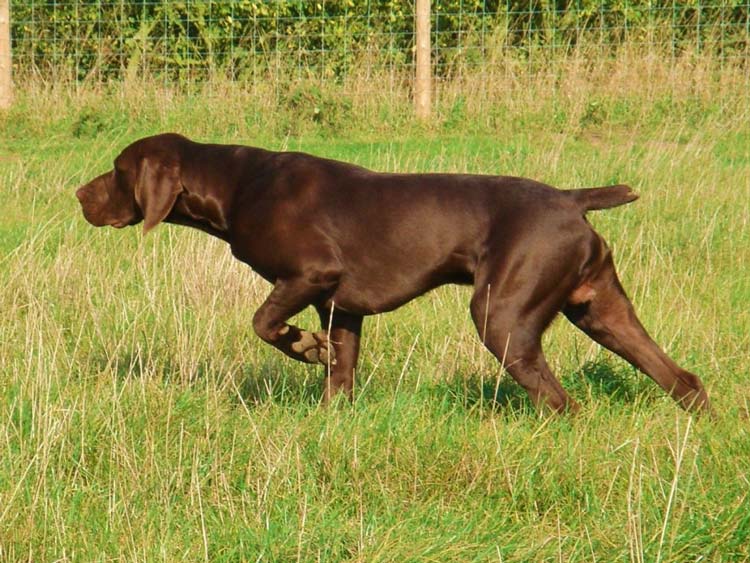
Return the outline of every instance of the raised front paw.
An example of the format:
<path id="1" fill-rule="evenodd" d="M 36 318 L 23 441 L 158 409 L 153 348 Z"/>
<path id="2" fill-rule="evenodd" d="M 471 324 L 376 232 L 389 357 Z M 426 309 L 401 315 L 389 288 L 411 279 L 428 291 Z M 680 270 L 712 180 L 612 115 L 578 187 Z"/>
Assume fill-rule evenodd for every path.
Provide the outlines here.
<path id="1" fill-rule="evenodd" d="M 300 329 L 299 339 L 291 344 L 292 351 L 303 356 L 305 361 L 309 363 L 320 363 L 324 365 L 336 365 L 334 345 L 329 341 L 326 331 L 319 331 L 314 333 Z"/>

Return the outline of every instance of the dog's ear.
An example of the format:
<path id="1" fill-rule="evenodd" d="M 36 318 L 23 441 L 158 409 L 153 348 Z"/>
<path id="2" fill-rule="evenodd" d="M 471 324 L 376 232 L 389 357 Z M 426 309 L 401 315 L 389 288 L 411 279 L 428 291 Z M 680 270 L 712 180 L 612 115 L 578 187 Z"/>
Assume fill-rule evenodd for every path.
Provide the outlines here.
<path id="1" fill-rule="evenodd" d="M 183 190 L 180 179 L 179 164 L 170 162 L 162 162 L 154 158 L 144 157 L 140 163 L 134 193 L 135 200 L 141 210 L 144 219 L 143 230 L 145 234 L 166 218 L 174 205 L 178 196 Z"/>

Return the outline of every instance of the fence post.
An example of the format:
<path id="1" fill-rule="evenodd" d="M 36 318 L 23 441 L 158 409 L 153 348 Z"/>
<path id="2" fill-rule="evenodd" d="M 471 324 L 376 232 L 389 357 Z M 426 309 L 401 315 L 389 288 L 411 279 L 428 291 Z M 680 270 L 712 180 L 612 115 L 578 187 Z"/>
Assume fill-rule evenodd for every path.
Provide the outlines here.
<path id="1" fill-rule="evenodd" d="M 430 0 L 416 0 L 416 72 L 414 90 L 416 117 L 422 120 L 429 119 L 431 112 L 431 93 L 432 87 L 431 83 L 430 42 Z"/>
<path id="2" fill-rule="evenodd" d="M 12 99 L 11 58 L 10 23 L 10 0 L 0 0 L 0 109 L 5 109 L 10 107 Z"/>

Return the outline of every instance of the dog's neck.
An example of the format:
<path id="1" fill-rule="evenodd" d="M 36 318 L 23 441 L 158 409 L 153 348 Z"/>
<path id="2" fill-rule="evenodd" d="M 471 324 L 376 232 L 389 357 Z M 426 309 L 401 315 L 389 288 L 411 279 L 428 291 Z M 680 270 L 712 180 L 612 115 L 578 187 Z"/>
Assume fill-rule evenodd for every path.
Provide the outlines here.
<path id="1" fill-rule="evenodd" d="M 178 197 L 173 208 L 166 221 L 172 223 L 193 227 L 204 231 L 223 240 L 227 240 L 229 227 L 229 219 L 226 211 L 216 197 L 211 194 L 205 194 L 197 193 L 186 188 Z"/>
<path id="2" fill-rule="evenodd" d="M 186 168 L 182 176 L 182 190 L 166 220 L 171 223 L 194 227 L 228 242 L 232 218 L 231 211 L 237 190 L 242 186 L 257 180 L 257 174 L 275 153 L 268 151 L 249 147 L 227 146 L 222 159 L 224 165 L 215 167 L 221 177 L 205 177 L 203 169 L 194 169 L 190 162 L 182 165 Z M 252 153 L 251 163 L 248 167 L 248 153 Z M 243 158 L 237 158 L 238 151 L 244 152 Z"/>

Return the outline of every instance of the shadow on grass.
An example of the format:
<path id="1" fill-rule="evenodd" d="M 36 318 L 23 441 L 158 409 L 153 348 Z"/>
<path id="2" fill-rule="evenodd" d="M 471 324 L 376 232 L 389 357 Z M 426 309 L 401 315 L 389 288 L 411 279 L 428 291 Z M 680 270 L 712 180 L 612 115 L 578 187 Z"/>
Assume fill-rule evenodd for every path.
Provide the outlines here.
<path id="1" fill-rule="evenodd" d="M 306 366 L 297 366 L 291 361 L 287 362 L 273 359 L 242 367 L 240 372 L 231 374 L 210 363 L 200 362 L 187 373 L 168 359 L 161 360 L 158 367 L 151 365 L 144 368 L 144 362 L 138 351 L 123 351 L 114 359 L 102 356 L 93 361 L 98 370 L 114 372 L 119 380 L 159 376 L 164 383 L 189 386 L 209 378 L 214 378 L 219 386 L 228 386 L 232 401 L 252 407 L 269 402 L 286 406 L 315 406 L 321 400 L 323 375 L 321 370 L 311 370 Z M 448 379 L 423 388 L 429 397 L 446 406 L 469 410 L 479 409 L 525 417 L 536 412 L 525 390 L 506 373 L 485 374 L 457 372 Z M 658 395 L 656 388 L 648 378 L 623 362 L 615 363 L 606 358 L 585 363 L 580 369 L 563 374 L 562 385 L 577 401 L 594 401 L 604 399 L 611 404 L 652 403 Z"/>
<path id="2" fill-rule="evenodd" d="M 481 409 L 494 412 L 524 416 L 534 412 L 534 408 L 525 390 L 506 374 L 500 375 L 496 374 L 483 378 L 478 374 L 455 373 L 453 377 L 432 387 L 430 394 L 440 402 L 449 406 L 469 410 Z"/>
<path id="3" fill-rule="evenodd" d="M 302 373 L 305 370 L 291 369 L 283 362 L 269 360 L 259 365 L 246 366 L 237 386 L 238 394 L 234 394 L 233 400 L 243 402 L 248 406 L 261 404 L 269 401 L 281 405 L 301 405 L 314 406 L 320 402 L 322 392 L 323 372 L 317 369 Z"/>
<path id="4" fill-rule="evenodd" d="M 654 392 L 656 388 L 651 380 L 631 366 L 623 362 L 614 362 L 605 358 L 587 362 L 578 370 L 563 378 L 563 383 L 567 389 L 578 396 L 588 395 L 591 399 L 606 398 L 613 404 L 628 404 L 636 401 L 650 403 L 655 397 Z"/>
<path id="5" fill-rule="evenodd" d="M 651 403 L 655 398 L 653 383 L 644 375 L 640 374 L 627 364 L 610 362 L 605 358 L 583 364 L 580 369 L 566 374 L 562 378 L 562 386 L 578 401 L 605 399 L 611 404 L 632 404 L 636 402 Z M 482 377 L 478 374 L 469 374 L 455 373 L 452 379 L 438 385 L 433 391 L 441 400 L 468 410 L 480 408 L 500 413 L 525 416 L 536 411 L 525 390 L 506 373 Z"/>
<path id="6" fill-rule="evenodd" d="M 290 361 L 269 360 L 254 364 L 247 364 L 229 371 L 213 362 L 200 361 L 187 368 L 162 354 L 156 362 L 152 359 L 145 359 L 138 350 L 123 350 L 114 357 L 108 357 L 102 354 L 93 359 L 91 365 L 95 373 L 110 373 L 121 383 L 144 378 L 160 380 L 163 384 L 188 387 L 200 386 L 207 380 L 215 382 L 216 386 L 225 388 L 233 401 L 251 407 L 268 402 L 284 405 L 316 405 L 321 399 L 323 375 L 322 370 L 309 370 L 308 366 L 296 366 Z"/>

